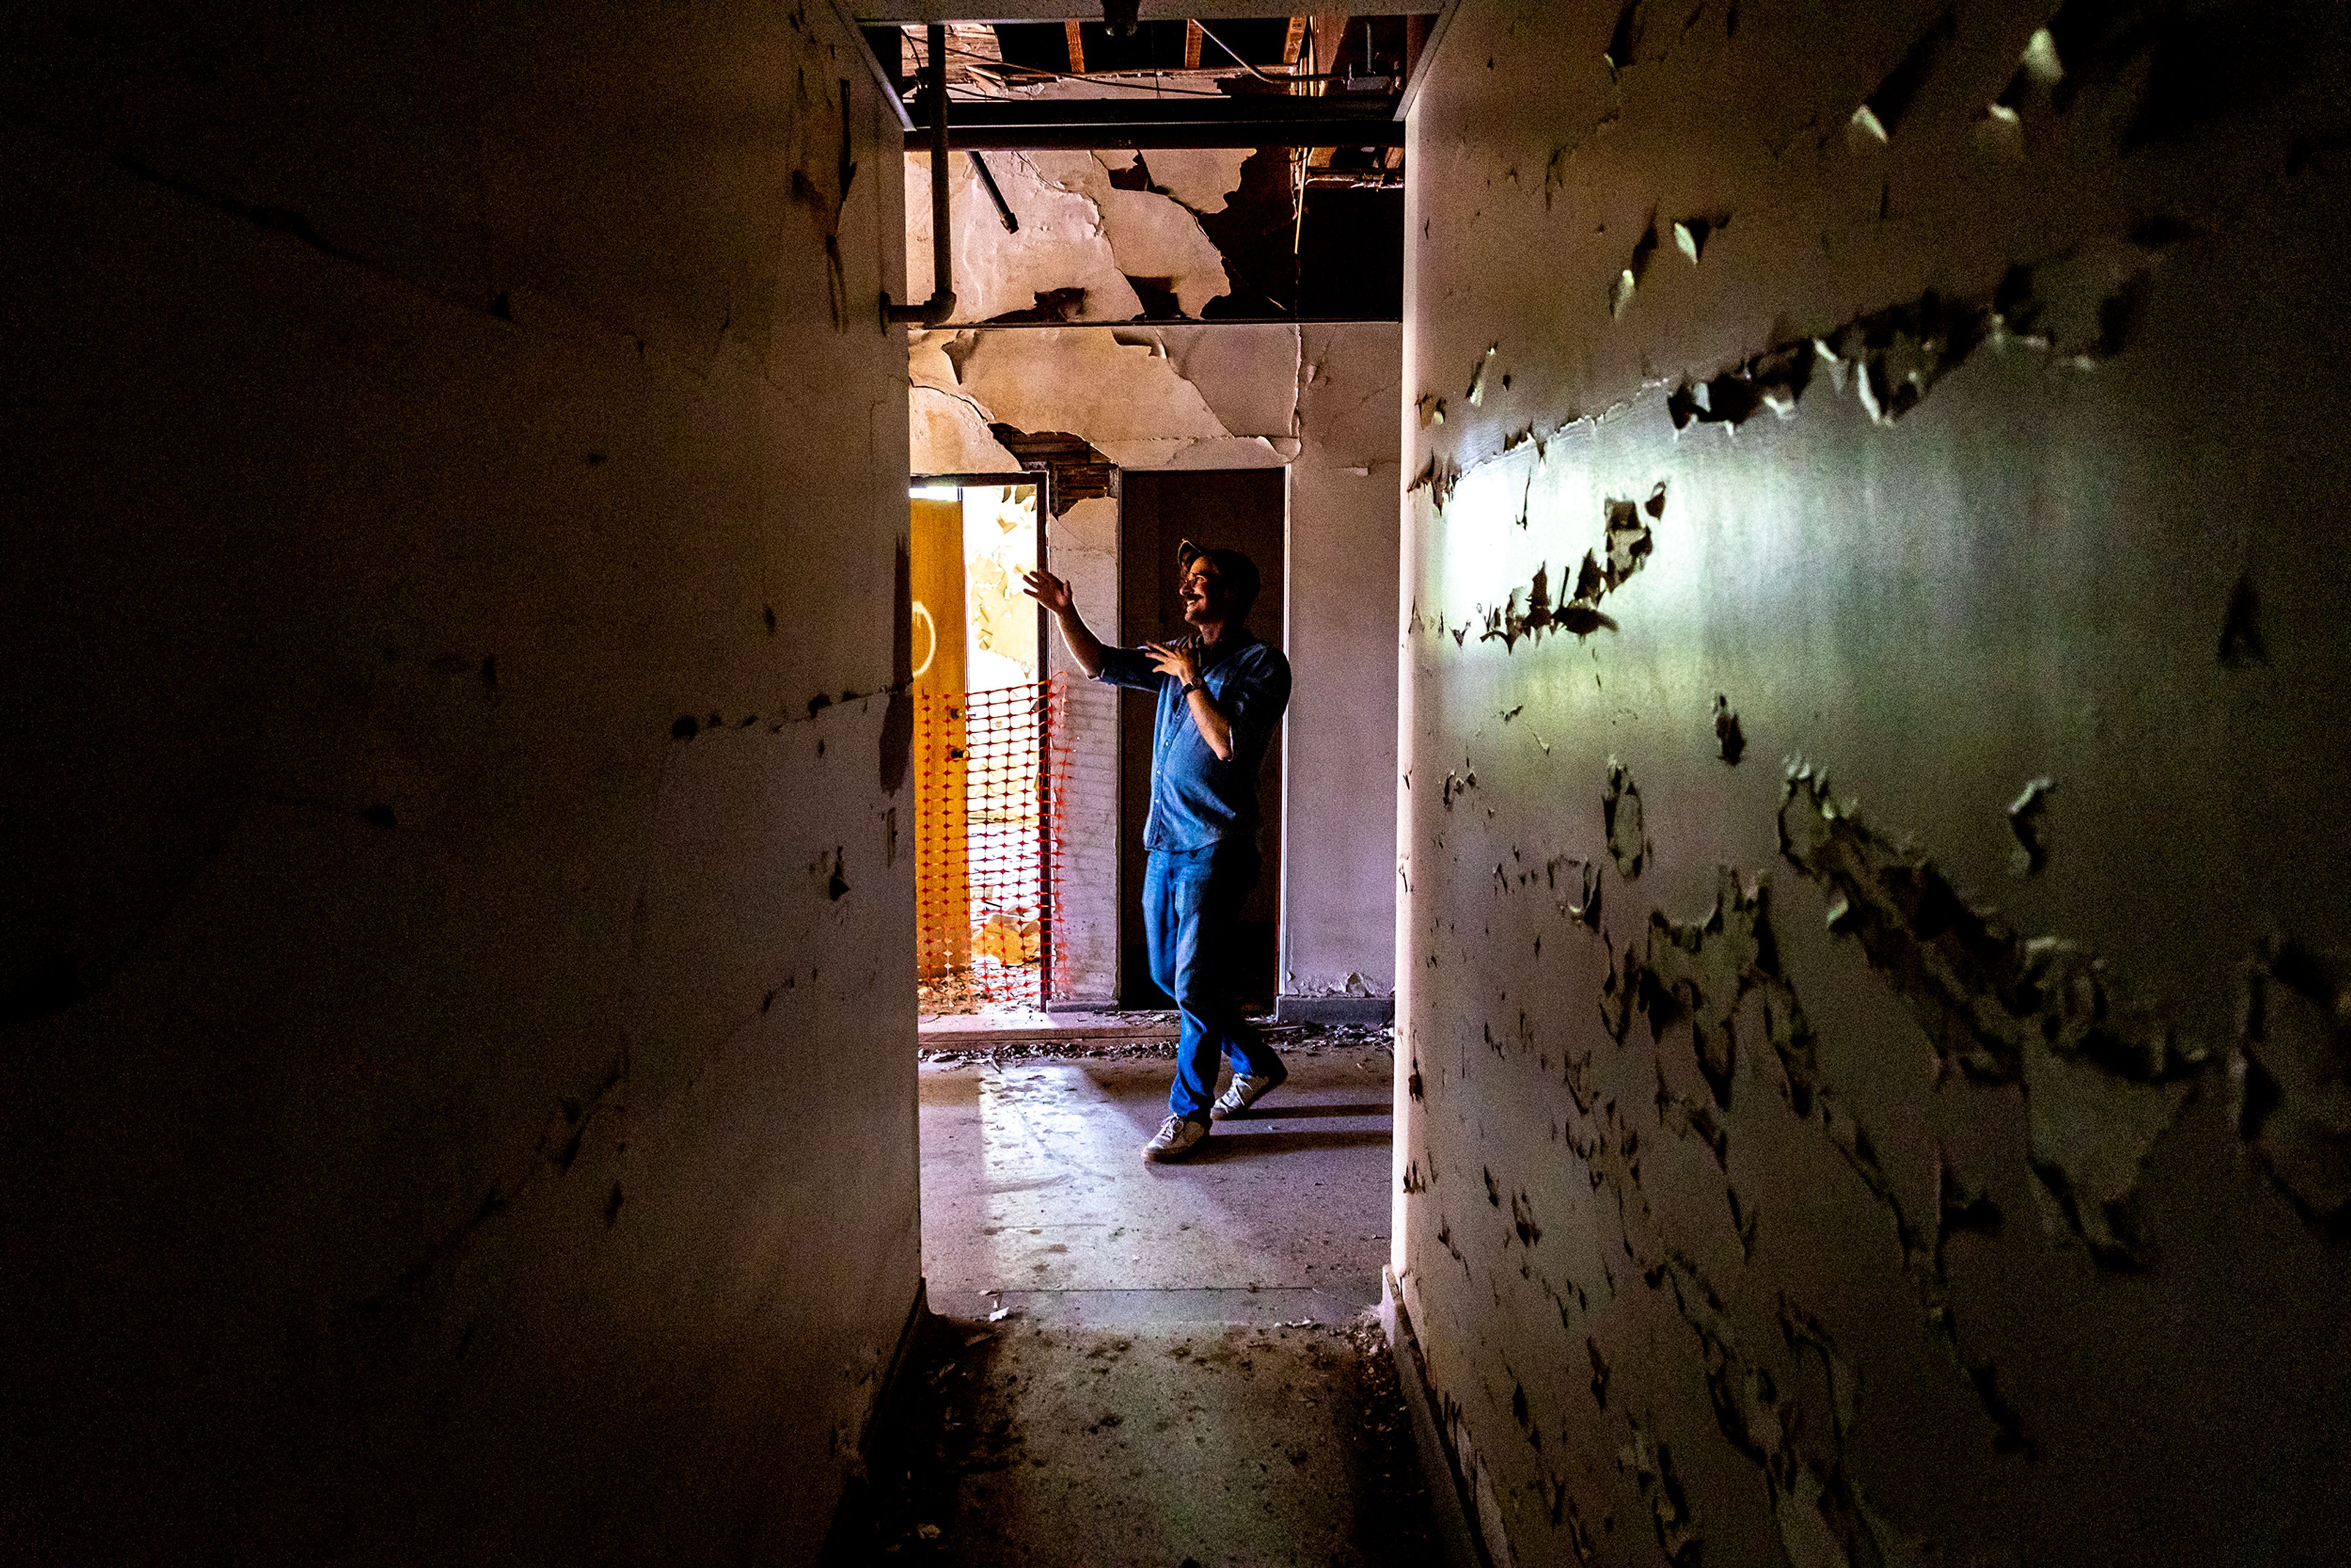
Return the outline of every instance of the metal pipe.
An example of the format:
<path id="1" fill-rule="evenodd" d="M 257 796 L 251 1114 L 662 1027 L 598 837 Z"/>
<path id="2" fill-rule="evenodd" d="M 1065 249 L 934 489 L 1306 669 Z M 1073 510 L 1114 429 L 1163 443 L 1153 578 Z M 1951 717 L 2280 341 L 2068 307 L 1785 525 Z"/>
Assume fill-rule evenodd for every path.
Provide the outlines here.
<path id="1" fill-rule="evenodd" d="M 950 225 L 946 25 L 930 24 L 927 34 L 927 66 L 931 143 L 930 165 L 933 235 L 934 289 L 930 298 L 920 304 L 893 304 L 885 289 L 882 298 L 884 324 L 918 324 L 931 328 L 952 319 L 956 301 L 952 286 L 952 236 Z"/>
<path id="2" fill-rule="evenodd" d="M 998 210 L 1004 227 L 1008 233 L 1018 233 L 1019 226 L 1019 220 L 1003 194 L 987 164 L 977 151 L 968 151 L 967 155 L 982 184 Z"/>

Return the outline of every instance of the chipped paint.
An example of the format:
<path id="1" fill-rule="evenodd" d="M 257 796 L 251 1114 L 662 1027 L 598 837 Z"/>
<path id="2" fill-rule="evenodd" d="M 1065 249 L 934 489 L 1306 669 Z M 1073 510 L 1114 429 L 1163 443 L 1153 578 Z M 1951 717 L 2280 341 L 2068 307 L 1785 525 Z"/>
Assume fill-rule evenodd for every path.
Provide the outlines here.
<path id="1" fill-rule="evenodd" d="M 972 329 L 909 334 L 909 361 L 914 418 L 911 468 L 914 473 L 1002 472 L 1020 466 L 991 432 L 998 423 L 1024 432 L 1078 434 L 1120 467 L 1143 469 L 1286 466 L 1302 451 L 1299 408 L 1300 329 L 1280 326 L 1168 327 Z"/>
<path id="2" fill-rule="evenodd" d="M 1782 856 L 1829 892 L 1828 928 L 1858 940 L 1871 965 L 1909 1005 L 1944 1071 L 1954 1068 L 1970 1083 L 2022 1087 L 2031 1131 L 2031 1166 L 2053 1223 L 2084 1240 L 2103 1265 L 2126 1269 L 2138 1263 L 2141 1244 L 2132 1210 L 2139 1165 L 2157 1136 L 2170 1125 L 2212 1055 L 2181 1038 L 2162 1012 L 2127 999 L 2097 957 L 2062 939 L 2022 937 L 1960 896 L 1931 862 L 1874 833 L 1830 794 L 1825 778 L 1801 766 L 1791 769 L 1779 818 Z"/>
<path id="3" fill-rule="evenodd" d="M 2270 938 L 2245 967 L 2235 1052 L 2229 1063 L 2234 1121 L 2254 1155 L 2309 1218 L 2333 1227 L 2351 1212 L 2351 981 L 2341 957 L 2286 939 Z"/>
<path id="4" fill-rule="evenodd" d="M 2335 694 L 2351 685 L 2351 580 L 2325 568 L 2351 470 L 2325 425 L 2342 363 L 2335 212 L 2351 172 L 2331 87 L 2351 58 L 2351 21 L 2308 0 L 2269 12 L 2153 5 L 1541 7 L 1532 0 L 1464 0 L 1416 109 L 1405 397 L 1407 506 L 1398 1024 L 1413 1043 L 1417 1094 L 1399 1093 L 1399 1144 L 1457 1179 L 1396 1197 L 1396 1261 L 1435 1381 L 1476 1443 L 1488 1537 L 1523 1562 L 1823 1563 L 2228 1560 L 2258 1519 L 2273 1555 L 2322 1560 L 2334 1543 L 2305 1501 L 2340 1490 L 2351 1349 L 2340 1030 L 2344 879 Z M 1839 787 L 1744 766 L 1757 750 L 1832 758 Z M 1471 755 L 1476 790 L 1431 789 Z M 1615 762 L 1617 823 L 1592 810 Z"/>

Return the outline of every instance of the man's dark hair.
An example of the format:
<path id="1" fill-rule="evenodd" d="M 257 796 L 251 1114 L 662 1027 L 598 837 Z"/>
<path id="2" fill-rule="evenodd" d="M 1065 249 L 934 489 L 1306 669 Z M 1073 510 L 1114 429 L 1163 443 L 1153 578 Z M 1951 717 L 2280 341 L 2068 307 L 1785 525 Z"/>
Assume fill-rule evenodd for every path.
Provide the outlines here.
<path id="1" fill-rule="evenodd" d="M 1261 580 L 1258 568 L 1247 555 L 1236 549 L 1219 548 L 1204 549 L 1185 539 L 1178 547 L 1179 570 L 1187 570 L 1196 559 L 1204 557 L 1216 565 L 1232 606 L 1231 619 L 1236 625 L 1245 620 L 1260 591 Z"/>

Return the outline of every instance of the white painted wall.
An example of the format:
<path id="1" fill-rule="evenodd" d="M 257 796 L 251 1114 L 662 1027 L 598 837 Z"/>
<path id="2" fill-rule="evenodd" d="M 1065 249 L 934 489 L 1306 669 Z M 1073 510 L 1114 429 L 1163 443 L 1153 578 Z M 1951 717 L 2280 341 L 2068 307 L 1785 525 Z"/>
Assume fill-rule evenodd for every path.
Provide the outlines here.
<path id="1" fill-rule="evenodd" d="M 1393 993 L 1395 873 L 1395 781 L 1400 492 L 1401 326 L 1394 322 L 1303 327 L 1299 377 L 1299 455 L 1290 465 L 1285 629 L 1296 692 L 1285 723 L 1280 985 L 1284 998 L 1344 995 L 1384 998 Z"/>
<path id="2" fill-rule="evenodd" d="M 1056 937 L 1054 990 L 1056 1001 L 1108 1007 L 1116 999 L 1120 953 L 1118 910 L 1118 693 L 1079 672 L 1059 634 L 1048 630 L 1047 674 L 1063 681 L 1060 716 L 1065 725 L 1056 742 L 1054 916 Z M 1068 580 L 1089 628 L 1108 643 L 1119 640 L 1119 507 L 1114 497 L 1081 500 L 1047 524 L 1050 569 Z"/>

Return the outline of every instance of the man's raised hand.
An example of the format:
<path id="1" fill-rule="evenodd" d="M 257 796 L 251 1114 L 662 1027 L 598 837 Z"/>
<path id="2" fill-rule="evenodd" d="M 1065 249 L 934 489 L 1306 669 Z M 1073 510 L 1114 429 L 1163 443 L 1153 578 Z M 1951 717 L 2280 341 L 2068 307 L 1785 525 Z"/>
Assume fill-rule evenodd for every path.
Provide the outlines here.
<path id="1" fill-rule="evenodd" d="M 1023 576 L 1023 591 L 1040 602 L 1042 607 L 1058 615 L 1068 612 L 1073 607 L 1073 596 L 1069 583 L 1048 571 L 1040 570 L 1026 572 Z"/>
<path id="2" fill-rule="evenodd" d="M 1153 664 L 1159 673 L 1177 677 L 1180 684 L 1187 686 L 1199 683 L 1200 675 L 1196 655 L 1189 648 L 1180 645 L 1146 642 L 1144 646 Z"/>

